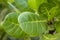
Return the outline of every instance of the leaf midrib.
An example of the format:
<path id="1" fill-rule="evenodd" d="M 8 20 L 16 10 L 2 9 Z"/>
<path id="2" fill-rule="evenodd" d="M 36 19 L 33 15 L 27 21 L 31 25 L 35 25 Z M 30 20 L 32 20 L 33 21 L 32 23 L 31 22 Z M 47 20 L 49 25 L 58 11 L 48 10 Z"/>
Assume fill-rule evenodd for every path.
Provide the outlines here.
<path id="1" fill-rule="evenodd" d="M 21 22 L 24 23 L 30 23 L 41 22 L 47 22 L 47 20 L 39 20 L 41 21 L 35 20 L 37 21 L 33 21 Z"/>

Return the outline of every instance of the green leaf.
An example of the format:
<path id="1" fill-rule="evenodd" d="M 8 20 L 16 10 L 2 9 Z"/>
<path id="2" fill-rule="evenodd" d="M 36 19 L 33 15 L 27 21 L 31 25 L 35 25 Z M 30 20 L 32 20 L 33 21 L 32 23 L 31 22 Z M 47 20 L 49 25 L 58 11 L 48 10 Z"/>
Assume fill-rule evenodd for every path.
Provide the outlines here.
<path id="1" fill-rule="evenodd" d="M 51 0 L 54 1 L 56 5 L 60 6 L 60 0 Z"/>
<path id="2" fill-rule="evenodd" d="M 31 8 L 36 11 L 37 9 L 38 11 L 39 6 L 47 0 L 28 0 L 28 3 Z"/>
<path id="3" fill-rule="evenodd" d="M 58 13 L 57 14 L 58 6 L 56 6 L 52 8 L 49 10 L 49 17 L 48 15 L 49 18 L 47 19 L 51 19 L 50 20 L 55 17 Z"/>
<path id="4" fill-rule="evenodd" d="M 45 19 L 40 16 L 30 12 L 23 12 L 23 13 L 19 15 L 18 20 L 19 23 L 21 28 L 22 28 L 23 31 L 32 36 L 40 36 L 44 33 L 46 32 L 47 28 L 47 20 L 43 20 Z"/>
<path id="5" fill-rule="evenodd" d="M 41 4 L 41 6 L 39 7 L 39 10 L 38 10 L 40 15 L 43 14 L 47 16 L 49 21 L 50 20 L 56 16 L 56 14 L 58 14 L 57 11 L 58 10 L 58 6 L 56 6 L 55 4 L 52 3 L 43 3 L 43 4 Z M 49 4 L 53 4 L 53 6 Z M 40 10 L 40 11 L 39 11 Z"/>
<path id="6" fill-rule="evenodd" d="M 54 26 L 55 26 L 57 34 L 58 33 L 60 33 L 60 21 L 56 21 L 58 22 L 55 22 Z"/>
<path id="7" fill-rule="evenodd" d="M 56 16 L 55 16 L 57 21 L 60 21 L 60 7 L 59 7 L 56 12 Z"/>
<path id="8" fill-rule="evenodd" d="M 57 35 L 45 34 L 45 36 L 44 34 L 40 40 L 57 40 L 58 39 L 58 35 Z"/>
<path id="9" fill-rule="evenodd" d="M 3 27 L 7 34 L 9 34 L 9 35 L 17 38 L 24 37 L 25 34 L 19 26 L 18 19 L 17 19 L 19 14 L 18 14 L 14 12 L 10 13 L 5 17 L 3 24 Z"/>
<path id="10" fill-rule="evenodd" d="M 56 12 L 55 15 L 56 13 L 55 18 L 54 27 L 56 28 L 56 32 L 59 33 L 60 33 L 60 7 L 59 7 Z"/>
<path id="11" fill-rule="evenodd" d="M 54 27 L 56 28 L 56 32 L 60 33 L 60 7 L 56 10 L 58 11 L 54 11 L 57 12 L 55 14 L 55 18 Z"/>
<path id="12" fill-rule="evenodd" d="M 15 2 L 15 6 L 21 11 L 31 11 L 32 10 L 28 5 L 27 0 L 14 0 Z"/>

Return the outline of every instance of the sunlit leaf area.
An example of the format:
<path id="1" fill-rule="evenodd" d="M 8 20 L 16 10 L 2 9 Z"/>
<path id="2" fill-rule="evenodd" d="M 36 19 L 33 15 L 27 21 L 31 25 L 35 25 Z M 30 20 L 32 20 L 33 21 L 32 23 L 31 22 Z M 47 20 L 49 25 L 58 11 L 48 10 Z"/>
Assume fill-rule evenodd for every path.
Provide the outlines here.
<path id="1" fill-rule="evenodd" d="M 60 40 L 60 0 L 0 0 L 0 40 Z"/>

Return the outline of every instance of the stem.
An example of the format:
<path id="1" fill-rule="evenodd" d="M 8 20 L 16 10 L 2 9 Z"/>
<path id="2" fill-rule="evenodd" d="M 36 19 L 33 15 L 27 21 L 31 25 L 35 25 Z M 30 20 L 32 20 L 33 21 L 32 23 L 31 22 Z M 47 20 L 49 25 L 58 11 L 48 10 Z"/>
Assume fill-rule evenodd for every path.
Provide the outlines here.
<path id="1" fill-rule="evenodd" d="M 38 11 L 35 11 L 35 15 L 36 13 L 39 17 Z"/>
<path id="2" fill-rule="evenodd" d="M 4 36 L 5 36 L 5 32 L 3 32 L 1 36 L 0 40 L 3 40 Z"/>
<path id="3" fill-rule="evenodd" d="M 21 12 L 13 5 L 9 2 L 8 3 L 16 12 L 20 14 Z"/>

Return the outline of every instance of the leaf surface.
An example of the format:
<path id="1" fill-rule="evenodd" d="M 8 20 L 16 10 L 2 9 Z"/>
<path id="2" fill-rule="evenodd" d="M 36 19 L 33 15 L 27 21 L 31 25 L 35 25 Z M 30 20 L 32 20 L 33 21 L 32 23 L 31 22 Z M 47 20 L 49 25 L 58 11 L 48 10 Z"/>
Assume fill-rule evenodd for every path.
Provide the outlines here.
<path id="1" fill-rule="evenodd" d="M 23 13 L 19 15 L 18 20 L 19 23 L 21 28 L 22 28 L 23 31 L 32 36 L 39 36 L 44 33 L 45 33 L 45 32 L 47 29 L 47 23 L 46 19 L 44 20 L 45 19 L 33 13 L 29 12 L 23 12 Z"/>
<path id="2" fill-rule="evenodd" d="M 5 17 L 3 24 L 3 27 L 7 34 L 8 34 L 14 37 L 19 38 L 24 36 L 25 34 L 19 26 L 18 20 L 17 17 L 18 19 L 18 14 L 14 12 L 10 13 Z"/>

